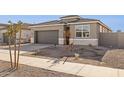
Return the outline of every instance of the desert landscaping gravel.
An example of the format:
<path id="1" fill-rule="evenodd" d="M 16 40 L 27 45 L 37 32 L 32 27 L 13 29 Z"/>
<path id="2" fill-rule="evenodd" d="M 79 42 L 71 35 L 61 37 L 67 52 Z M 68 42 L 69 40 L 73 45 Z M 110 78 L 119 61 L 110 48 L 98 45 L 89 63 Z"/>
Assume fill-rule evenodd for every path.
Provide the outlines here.
<path id="1" fill-rule="evenodd" d="M 74 46 L 73 50 L 71 52 L 68 47 L 69 46 L 59 46 L 55 47 L 50 47 L 42 49 L 40 49 L 36 54 L 32 54 L 36 56 L 33 57 L 41 57 L 41 58 L 43 57 L 58 58 L 64 61 L 63 58 L 66 57 L 67 57 L 67 60 L 65 61 L 71 62 L 84 64 L 88 64 L 92 65 L 101 66 L 115 68 L 119 68 L 124 69 L 124 49 L 111 49 L 103 47 L 81 46 Z M 74 54 L 77 53 L 80 55 L 79 59 L 77 59 L 75 60 Z"/>
<path id="2" fill-rule="evenodd" d="M 113 49 L 115 50 L 111 50 L 107 51 L 105 55 L 103 56 L 102 61 L 106 63 L 111 66 L 118 68 L 123 68 L 124 70 L 124 49 Z"/>

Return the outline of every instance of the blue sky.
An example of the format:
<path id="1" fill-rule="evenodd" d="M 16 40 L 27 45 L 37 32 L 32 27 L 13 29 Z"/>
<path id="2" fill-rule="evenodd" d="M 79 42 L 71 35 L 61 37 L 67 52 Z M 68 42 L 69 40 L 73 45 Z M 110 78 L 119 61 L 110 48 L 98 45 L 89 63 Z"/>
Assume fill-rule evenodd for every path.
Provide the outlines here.
<path id="1" fill-rule="evenodd" d="M 61 15 L 0 15 L 0 23 L 7 23 L 9 19 L 10 20 L 13 22 L 16 22 L 20 20 L 25 23 L 39 23 L 43 22 L 48 21 L 59 19 L 59 17 L 63 16 Z M 122 15 L 81 15 L 81 17 L 88 18 L 98 19 L 100 20 L 107 25 L 114 31 L 120 30 L 124 31 L 124 16 Z"/>

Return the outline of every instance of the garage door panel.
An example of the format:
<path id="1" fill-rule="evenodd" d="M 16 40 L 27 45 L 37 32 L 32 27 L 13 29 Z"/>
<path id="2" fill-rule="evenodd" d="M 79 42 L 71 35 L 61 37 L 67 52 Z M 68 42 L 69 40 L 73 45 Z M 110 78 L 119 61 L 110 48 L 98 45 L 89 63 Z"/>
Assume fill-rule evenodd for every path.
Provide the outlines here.
<path id="1" fill-rule="evenodd" d="M 58 31 L 37 31 L 37 32 L 36 36 L 37 34 L 36 39 L 37 37 L 37 43 L 46 44 L 58 44 Z"/>

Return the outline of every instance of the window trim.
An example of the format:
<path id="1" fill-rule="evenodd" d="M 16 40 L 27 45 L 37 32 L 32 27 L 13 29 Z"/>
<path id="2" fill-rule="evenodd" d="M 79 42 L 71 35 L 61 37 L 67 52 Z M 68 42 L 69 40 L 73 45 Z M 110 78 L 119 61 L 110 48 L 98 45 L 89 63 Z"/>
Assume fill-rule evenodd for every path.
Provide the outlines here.
<path id="1" fill-rule="evenodd" d="M 90 38 L 90 34 L 91 28 L 90 24 L 77 24 L 79 25 L 75 25 L 75 37 L 78 38 L 86 38 L 84 39 Z M 76 30 L 76 26 L 79 26 L 80 25 L 84 26 L 87 25 L 89 26 L 89 31 L 85 31 L 81 30 L 83 31 L 78 31 Z M 76 36 L 76 32 L 82 32 L 82 37 L 78 37 Z M 85 37 L 83 36 L 83 32 L 89 32 L 89 37 Z"/>

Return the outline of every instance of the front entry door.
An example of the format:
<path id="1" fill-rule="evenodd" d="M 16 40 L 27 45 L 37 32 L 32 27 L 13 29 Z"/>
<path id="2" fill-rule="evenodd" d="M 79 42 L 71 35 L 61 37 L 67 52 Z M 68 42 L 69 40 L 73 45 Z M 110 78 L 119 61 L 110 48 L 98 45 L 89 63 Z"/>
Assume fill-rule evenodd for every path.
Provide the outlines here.
<path id="1" fill-rule="evenodd" d="M 69 45 L 70 43 L 70 31 L 68 27 L 65 32 L 65 45 Z"/>
<path id="2" fill-rule="evenodd" d="M 69 41 L 70 37 L 66 37 L 66 45 L 69 45 L 71 43 Z"/>

